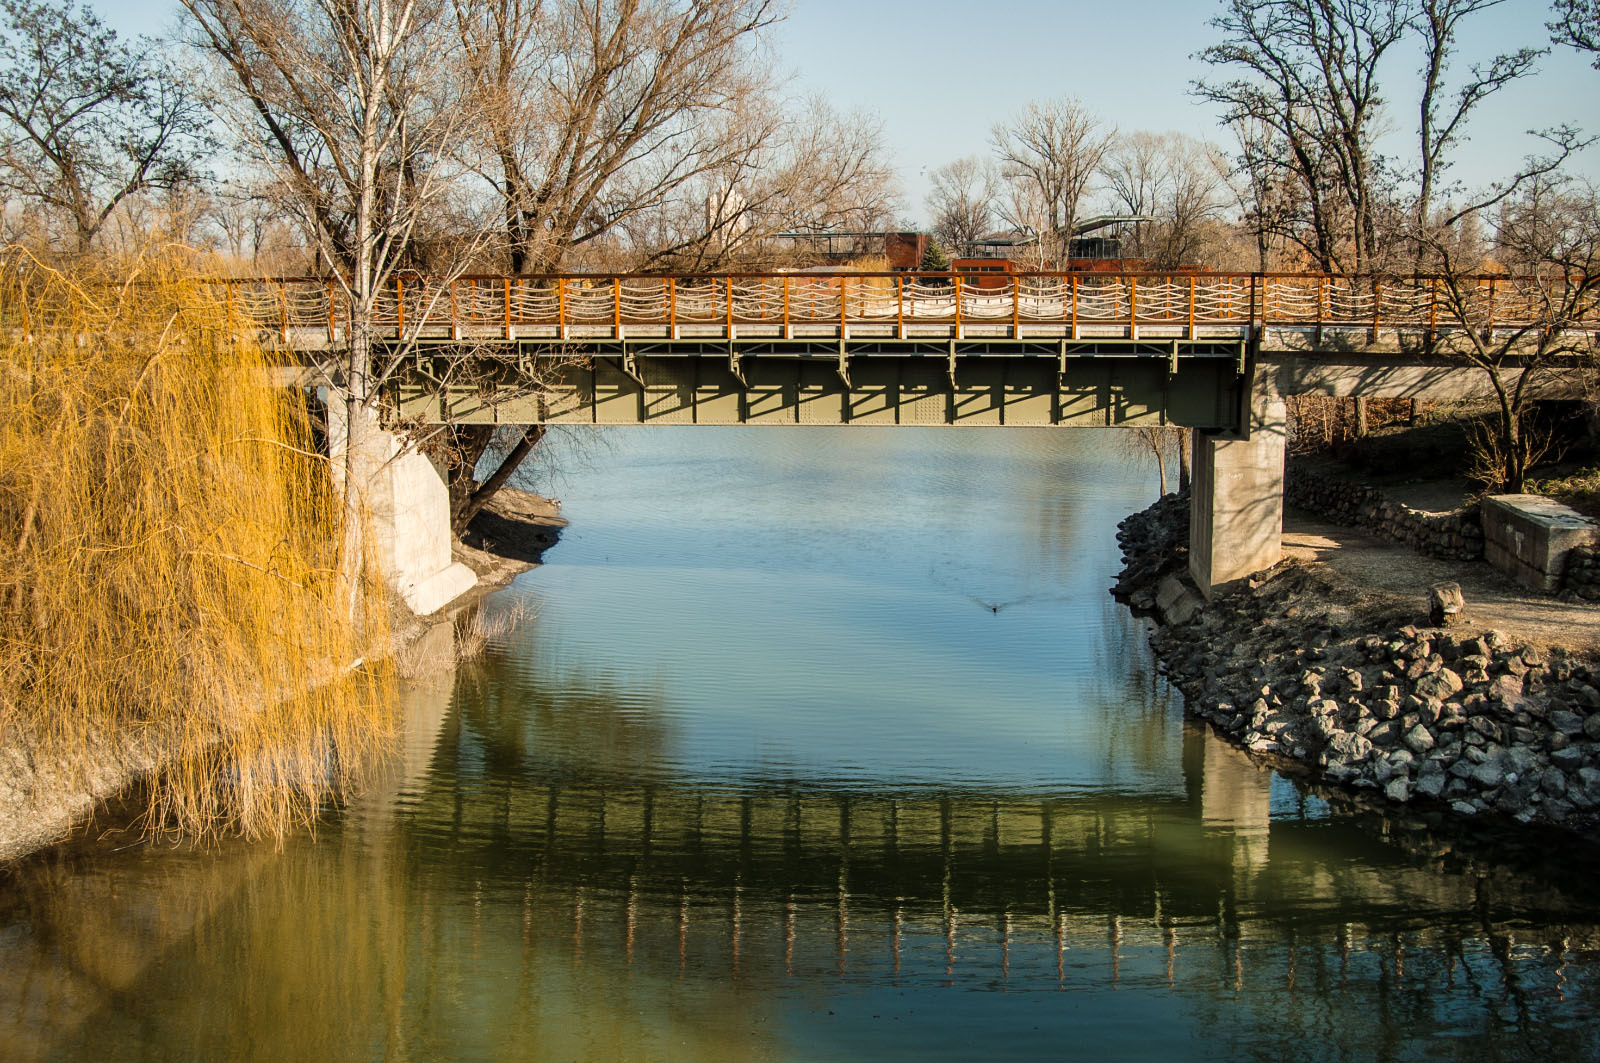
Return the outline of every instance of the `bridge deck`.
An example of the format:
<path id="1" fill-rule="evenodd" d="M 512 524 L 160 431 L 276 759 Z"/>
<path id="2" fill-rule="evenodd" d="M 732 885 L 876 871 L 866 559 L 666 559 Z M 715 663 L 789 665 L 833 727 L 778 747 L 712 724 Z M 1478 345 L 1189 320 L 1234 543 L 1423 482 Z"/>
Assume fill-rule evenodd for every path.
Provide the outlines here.
<path id="1" fill-rule="evenodd" d="M 1455 299 L 1440 280 L 1288 274 L 957 274 L 777 273 L 706 276 L 400 276 L 375 295 L 373 322 L 380 345 L 405 359 L 390 383 L 401 415 L 430 423 L 699 423 L 1062 425 L 1174 424 L 1207 429 L 1236 428 L 1242 423 L 1248 348 L 1270 342 L 1291 350 L 1417 350 L 1466 327 L 1492 335 L 1541 322 L 1547 294 L 1536 280 L 1484 276 Z M 303 358 L 341 346 L 347 337 L 352 299 L 335 279 L 303 278 L 228 282 L 227 297 L 256 327 Z"/>

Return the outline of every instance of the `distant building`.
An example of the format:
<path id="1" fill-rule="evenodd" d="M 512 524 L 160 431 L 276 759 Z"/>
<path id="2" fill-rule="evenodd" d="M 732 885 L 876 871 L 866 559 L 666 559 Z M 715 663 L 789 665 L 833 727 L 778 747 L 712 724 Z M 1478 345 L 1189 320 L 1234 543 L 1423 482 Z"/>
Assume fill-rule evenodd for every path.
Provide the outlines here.
<path id="1" fill-rule="evenodd" d="M 777 239 L 789 241 L 793 247 L 827 261 L 840 262 L 875 255 L 887 258 L 891 270 L 914 270 L 919 268 L 931 238 L 928 234 L 910 231 L 828 231 L 800 230 L 775 234 Z"/>
<path id="2" fill-rule="evenodd" d="M 1058 265 L 1063 271 L 1096 268 L 1088 264 L 1122 260 L 1121 237 L 1116 233 L 1091 236 L 1087 234 L 1115 226 L 1155 220 L 1148 215 L 1096 215 L 1074 225 L 1072 238 L 1066 243 L 1069 262 Z M 963 245 L 964 259 L 1007 259 L 1012 261 L 1029 260 L 1033 253 L 1027 250 L 1038 246 L 1039 234 L 1031 229 L 1013 230 L 994 233 Z"/>

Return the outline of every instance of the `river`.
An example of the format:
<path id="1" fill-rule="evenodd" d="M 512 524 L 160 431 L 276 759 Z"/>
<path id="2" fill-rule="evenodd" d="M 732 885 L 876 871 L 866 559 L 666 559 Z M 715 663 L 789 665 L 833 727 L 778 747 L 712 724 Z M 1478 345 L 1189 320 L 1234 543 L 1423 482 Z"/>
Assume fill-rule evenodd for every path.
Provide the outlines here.
<path id="1" fill-rule="evenodd" d="M 939 1059 L 1600 1059 L 1600 906 L 1591 862 L 1543 840 L 1460 837 L 1380 813 L 1260 766 L 1183 717 L 1181 699 L 1157 676 L 1142 623 L 1106 594 L 1119 567 L 1115 523 L 1155 499 L 1154 471 L 1113 433 L 1088 430 L 644 427 L 573 432 L 547 441 L 533 487 L 562 496 L 570 526 L 545 563 L 487 602 L 488 613 L 519 620 L 476 660 L 405 691 L 406 747 L 371 793 L 280 847 L 234 841 L 198 852 L 113 835 L 32 860 L 0 882 L 0 1059 L 934 1060 Z"/>

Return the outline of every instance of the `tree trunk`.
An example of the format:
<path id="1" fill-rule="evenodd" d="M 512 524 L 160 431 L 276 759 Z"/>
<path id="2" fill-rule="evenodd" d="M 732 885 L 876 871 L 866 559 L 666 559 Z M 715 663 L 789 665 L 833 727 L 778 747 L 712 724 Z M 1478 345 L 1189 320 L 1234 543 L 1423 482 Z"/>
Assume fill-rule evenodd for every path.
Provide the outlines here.
<path id="1" fill-rule="evenodd" d="M 1505 428 L 1505 455 L 1506 493 L 1516 494 L 1523 491 L 1526 472 L 1528 442 L 1522 427 L 1519 411 L 1513 411 L 1506 419 Z"/>
<path id="2" fill-rule="evenodd" d="M 1188 489 L 1191 483 L 1191 463 L 1192 449 L 1195 436 L 1192 429 L 1179 428 L 1179 470 L 1178 489 L 1180 493 Z"/>
<path id="3" fill-rule="evenodd" d="M 448 452 L 444 455 L 452 528 L 458 537 L 465 527 L 465 522 L 458 522 L 458 515 L 465 511 L 478 487 L 475 474 L 477 465 L 493 439 L 495 425 L 452 425 L 441 435 L 441 448 Z"/>
<path id="4" fill-rule="evenodd" d="M 544 425 L 526 426 L 517 441 L 491 475 L 464 497 L 458 508 L 454 490 L 452 490 L 452 530 L 458 537 L 464 533 L 473 519 L 505 484 L 546 433 L 547 429 Z M 467 466 L 466 474 L 470 477 L 472 466 Z"/>

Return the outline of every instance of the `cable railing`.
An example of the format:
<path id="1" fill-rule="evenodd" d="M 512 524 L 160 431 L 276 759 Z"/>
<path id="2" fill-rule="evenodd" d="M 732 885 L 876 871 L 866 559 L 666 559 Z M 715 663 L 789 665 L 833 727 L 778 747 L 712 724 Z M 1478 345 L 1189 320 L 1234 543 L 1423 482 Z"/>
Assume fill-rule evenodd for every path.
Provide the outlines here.
<path id="1" fill-rule="evenodd" d="M 383 340 L 596 342 L 632 339 L 699 340 L 772 339 L 1233 339 L 1276 329 L 1312 332 L 1319 343 L 1326 333 L 1364 333 L 1369 343 L 1386 334 L 1437 336 L 1468 328 L 1487 332 L 1534 327 L 1585 331 L 1600 337 L 1600 288 L 1586 283 L 1576 307 L 1561 279 L 1485 275 L 1449 284 L 1445 278 L 1300 274 L 1034 273 L 965 275 L 960 273 L 774 273 L 770 274 L 467 276 L 446 281 L 415 274 L 397 275 L 374 294 L 371 326 Z M 227 300 L 257 326 L 289 344 L 340 340 L 352 319 L 352 299 L 345 285 L 329 277 L 225 280 Z"/>

